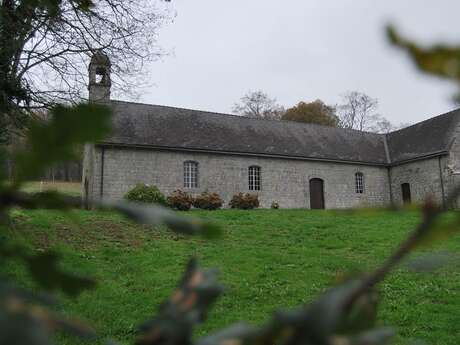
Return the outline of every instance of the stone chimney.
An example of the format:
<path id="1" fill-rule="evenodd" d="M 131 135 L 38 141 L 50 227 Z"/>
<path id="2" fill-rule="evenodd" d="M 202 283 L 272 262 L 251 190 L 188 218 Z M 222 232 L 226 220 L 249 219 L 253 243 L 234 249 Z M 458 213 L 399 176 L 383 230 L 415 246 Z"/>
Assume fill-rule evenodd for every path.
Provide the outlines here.
<path id="1" fill-rule="evenodd" d="M 111 81 L 111 63 L 107 55 L 98 50 L 93 56 L 89 65 L 89 83 L 88 87 L 89 93 L 89 102 L 95 102 L 104 103 L 110 101 Z"/>

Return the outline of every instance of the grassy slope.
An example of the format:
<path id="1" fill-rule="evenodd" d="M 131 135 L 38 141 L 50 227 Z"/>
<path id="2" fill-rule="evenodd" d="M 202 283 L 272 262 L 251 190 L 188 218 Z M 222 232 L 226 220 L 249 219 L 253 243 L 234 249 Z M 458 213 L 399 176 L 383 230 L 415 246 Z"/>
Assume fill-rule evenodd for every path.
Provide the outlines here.
<path id="1" fill-rule="evenodd" d="M 62 193 L 72 196 L 81 196 L 81 182 L 66 182 L 54 181 L 56 182 L 48 181 L 32 181 L 34 182 L 29 182 L 24 185 L 22 189 L 24 192 L 33 193 L 39 192 L 41 191 L 56 190 Z"/>
<path id="2" fill-rule="evenodd" d="M 100 283 L 96 290 L 85 293 L 76 300 L 65 300 L 63 310 L 93 323 L 103 335 L 127 342 L 131 340 L 136 326 L 154 313 L 156 306 L 169 295 L 179 278 L 185 263 L 192 254 L 198 257 L 205 266 L 216 267 L 222 272 L 221 277 L 227 288 L 226 294 L 214 308 L 207 323 L 197 333 L 202 334 L 239 320 L 262 323 L 274 309 L 292 307 L 310 300 L 328 286 L 340 272 L 358 269 L 370 269 L 383 260 L 419 219 L 417 213 L 379 214 L 361 216 L 321 211 L 283 210 L 234 211 L 225 210 L 214 212 L 193 212 L 194 216 L 211 218 L 225 227 L 224 239 L 212 242 L 174 236 L 163 230 L 155 232 L 132 224 L 115 214 L 78 211 L 74 214 L 77 226 L 60 214 L 48 211 L 16 212 L 16 230 L 10 236 L 39 248 L 54 247 L 66 253 L 65 266 L 69 269 L 94 276 Z M 411 344 L 410 339 L 422 338 L 433 344 L 457 344 L 460 337 L 460 274 L 446 270 L 430 274 L 412 273 L 403 268 L 395 272 L 383 285 L 383 304 L 379 314 L 381 324 L 395 325 L 399 333 L 397 344 Z M 444 248 L 460 254 L 460 238 L 456 237 L 446 244 Z M 26 283 L 26 275 L 16 266 L 9 266 L 8 271 Z"/>

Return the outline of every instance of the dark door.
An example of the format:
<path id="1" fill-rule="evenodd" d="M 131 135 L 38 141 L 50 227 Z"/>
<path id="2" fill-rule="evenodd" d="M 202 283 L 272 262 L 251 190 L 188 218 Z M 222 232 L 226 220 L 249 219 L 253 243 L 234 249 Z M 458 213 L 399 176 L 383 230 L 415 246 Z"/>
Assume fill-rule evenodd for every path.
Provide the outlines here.
<path id="1" fill-rule="evenodd" d="M 318 178 L 313 178 L 315 179 L 311 179 L 309 184 L 310 190 L 310 205 L 311 209 L 323 209 L 325 208 L 324 197 L 324 184 L 323 180 Z"/>
<path id="2" fill-rule="evenodd" d="M 408 183 L 403 183 L 401 186 L 402 191 L 402 195 L 403 203 L 406 204 L 410 203 L 411 201 L 411 197 L 410 184 Z"/>

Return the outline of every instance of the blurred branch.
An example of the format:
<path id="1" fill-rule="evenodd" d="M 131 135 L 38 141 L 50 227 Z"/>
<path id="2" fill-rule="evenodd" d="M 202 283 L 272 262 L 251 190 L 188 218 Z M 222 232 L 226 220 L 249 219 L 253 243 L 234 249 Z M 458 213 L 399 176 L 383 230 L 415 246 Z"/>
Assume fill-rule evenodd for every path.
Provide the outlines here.
<path id="1" fill-rule="evenodd" d="M 391 44 L 405 51 L 409 56 L 417 68 L 422 72 L 453 81 L 460 87 L 460 45 L 437 44 L 430 47 L 423 47 L 418 43 L 407 38 L 400 34 L 398 30 L 392 25 L 388 25 L 386 29 L 386 35 Z M 456 101 L 460 100 L 460 92 L 456 97 Z"/>
<path id="2" fill-rule="evenodd" d="M 188 264 L 187 268 L 178 288 L 173 293 L 170 298 L 161 305 L 157 316 L 153 319 L 143 324 L 140 329 L 142 334 L 137 341 L 137 345 L 151 345 L 155 344 L 172 345 L 182 345 L 191 344 L 192 331 L 194 326 L 205 321 L 209 308 L 223 292 L 223 287 L 216 281 L 216 271 L 205 271 L 200 268 L 195 260 L 191 260 Z"/>
<path id="3" fill-rule="evenodd" d="M 438 237 L 443 237 L 441 233 L 436 234 L 436 232 L 458 232 L 460 224 L 458 220 L 450 226 L 442 228 L 436 227 L 436 222 L 443 213 L 453 208 L 455 202 L 460 195 L 460 186 L 458 186 L 447 196 L 445 208 L 441 208 L 428 199 L 423 208 L 423 217 L 422 221 L 417 227 L 400 246 L 381 266 L 362 281 L 359 287 L 347 302 L 348 309 L 354 302 L 354 301 L 371 289 L 377 284 L 386 278 L 386 277 L 405 257 L 422 244 L 428 241 L 434 241 Z"/>

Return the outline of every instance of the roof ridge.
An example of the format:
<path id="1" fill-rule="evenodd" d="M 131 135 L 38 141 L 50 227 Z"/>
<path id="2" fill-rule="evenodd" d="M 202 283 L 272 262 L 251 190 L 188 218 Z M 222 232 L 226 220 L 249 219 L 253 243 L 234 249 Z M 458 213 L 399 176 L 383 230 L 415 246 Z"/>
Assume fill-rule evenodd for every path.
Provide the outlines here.
<path id="1" fill-rule="evenodd" d="M 394 133 L 395 133 L 411 128 L 430 121 L 437 119 L 437 118 L 449 115 L 458 111 L 460 111 L 460 107 L 459 107 L 445 113 L 434 116 L 419 122 L 417 122 L 409 126 L 392 131 L 386 134 L 386 135 L 390 135 Z"/>
<path id="2" fill-rule="evenodd" d="M 335 130 L 359 133 L 364 134 L 368 134 L 378 136 L 384 136 L 385 134 L 378 133 L 359 130 L 355 129 L 338 127 L 328 126 L 315 123 L 306 123 L 289 120 L 281 120 L 261 118 L 242 116 L 243 115 L 230 114 L 221 112 L 209 111 L 204 110 L 187 108 L 172 106 L 153 104 L 138 102 L 127 101 L 117 100 L 111 100 L 111 102 L 125 103 L 127 104 L 140 105 L 160 107 L 181 110 L 191 111 L 203 113 L 211 115 L 215 115 L 231 117 L 240 119 L 244 121 L 263 121 L 277 123 L 291 123 L 303 126 L 313 126 Z"/>
<path id="3" fill-rule="evenodd" d="M 391 157 L 388 144 L 387 134 L 383 135 L 383 140 L 385 152 L 386 160 L 387 158 L 387 163 L 390 164 L 392 163 Z"/>

